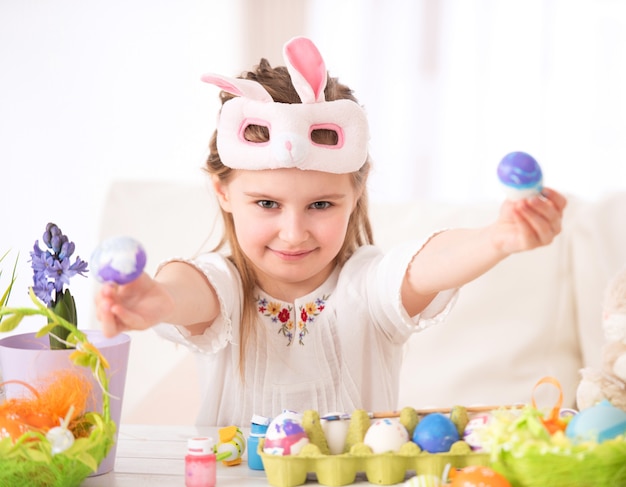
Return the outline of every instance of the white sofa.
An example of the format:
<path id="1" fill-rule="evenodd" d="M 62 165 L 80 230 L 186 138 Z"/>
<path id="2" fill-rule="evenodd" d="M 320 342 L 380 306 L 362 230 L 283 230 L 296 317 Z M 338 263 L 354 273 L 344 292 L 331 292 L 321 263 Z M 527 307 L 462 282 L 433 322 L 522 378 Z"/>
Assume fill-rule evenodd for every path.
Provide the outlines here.
<path id="1" fill-rule="evenodd" d="M 548 247 L 512 256 L 485 275 L 463 288 L 454 311 L 444 323 L 413 336 L 407 345 L 401 375 L 400 407 L 410 405 L 415 407 L 487 404 L 506 404 L 529 401 L 536 382 L 545 375 L 557 376 L 563 387 L 566 406 L 574 406 L 580 367 L 599 364 L 602 341 L 601 310 L 603 295 L 607 282 L 626 262 L 626 196 L 625 192 L 610 194 L 598 201 L 587 201 L 571 196 L 566 210 L 563 233 Z M 155 181 L 118 181 L 111 186 L 103 209 L 101 236 L 128 235 L 142 241 L 148 253 L 148 271 L 152 273 L 160 261 L 173 256 L 189 256 L 213 246 L 219 237 L 221 224 L 216 201 L 207 186 Z M 145 423 L 194 424 L 199 400 L 195 360 L 190 352 L 158 337 L 154 332 L 131 333 L 133 338 L 123 414 L 123 422 Z M 491 221 L 498 211 L 499 203 L 451 204 L 423 201 L 399 205 L 372 205 L 371 214 L 377 243 L 384 248 L 415 235 L 423 235 L 436 228 L 480 225 Z M 537 390 L 537 403 L 553 401 L 552 393 Z"/>

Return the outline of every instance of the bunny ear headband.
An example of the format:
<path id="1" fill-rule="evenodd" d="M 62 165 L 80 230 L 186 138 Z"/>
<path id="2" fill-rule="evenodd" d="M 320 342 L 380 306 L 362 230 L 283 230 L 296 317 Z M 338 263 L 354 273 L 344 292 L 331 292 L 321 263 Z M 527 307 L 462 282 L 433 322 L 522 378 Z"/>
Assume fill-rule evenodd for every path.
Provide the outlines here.
<path id="1" fill-rule="evenodd" d="M 302 103 L 277 103 L 259 82 L 211 74 L 202 75 L 202 80 L 236 96 L 223 104 L 217 128 L 217 146 L 222 162 L 229 168 L 255 170 L 285 168 L 295 168 L 335 173 L 345 173 L 357 171 L 367 159 L 368 124 L 363 110 L 355 101 L 344 99 L 325 102 L 324 91 L 327 79 L 325 64 L 315 45 L 308 38 L 296 37 L 285 44 L 283 53 L 289 74 Z M 252 142 L 244 138 L 245 129 L 252 124 L 267 127 L 271 139 L 266 142 Z M 311 137 L 314 132 L 322 129 L 334 131 L 337 136 L 337 144 L 327 145 L 314 142 Z"/>

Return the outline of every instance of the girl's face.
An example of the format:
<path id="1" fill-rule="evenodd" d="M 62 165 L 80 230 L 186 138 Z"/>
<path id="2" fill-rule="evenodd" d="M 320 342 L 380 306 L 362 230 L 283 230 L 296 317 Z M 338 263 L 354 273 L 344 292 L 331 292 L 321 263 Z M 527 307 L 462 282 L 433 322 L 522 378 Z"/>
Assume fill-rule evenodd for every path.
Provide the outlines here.
<path id="1" fill-rule="evenodd" d="M 355 207 L 359 195 L 353 187 L 351 175 L 289 169 L 268 170 L 236 170 L 226 185 L 214 177 L 213 182 L 221 207 L 232 215 L 239 244 L 245 254 L 255 266 L 259 286 L 266 292 L 276 298 L 290 301 L 312 291 L 324 282 L 333 270 L 333 260 L 343 245 L 350 215 Z"/>

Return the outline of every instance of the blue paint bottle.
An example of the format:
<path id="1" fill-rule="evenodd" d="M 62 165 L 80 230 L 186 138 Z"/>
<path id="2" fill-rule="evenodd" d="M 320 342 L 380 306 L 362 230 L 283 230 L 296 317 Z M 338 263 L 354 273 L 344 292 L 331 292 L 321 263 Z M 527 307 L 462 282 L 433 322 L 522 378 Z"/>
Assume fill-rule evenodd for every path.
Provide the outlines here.
<path id="1" fill-rule="evenodd" d="M 251 470 L 264 470 L 262 460 L 258 452 L 258 447 L 260 439 L 264 438 L 271 420 L 270 418 L 258 415 L 253 415 L 251 422 L 251 430 L 247 441 L 248 443 L 248 465 Z"/>

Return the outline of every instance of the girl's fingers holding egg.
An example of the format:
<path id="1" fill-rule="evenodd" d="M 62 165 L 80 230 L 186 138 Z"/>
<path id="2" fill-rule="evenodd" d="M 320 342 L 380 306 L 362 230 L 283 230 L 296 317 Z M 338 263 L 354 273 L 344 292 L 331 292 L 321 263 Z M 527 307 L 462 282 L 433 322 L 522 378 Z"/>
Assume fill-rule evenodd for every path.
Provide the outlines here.
<path id="1" fill-rule="evenodd" d="M 544 245 L 549 244 L 560 231 L 561 227 L 560 218 L 555 209 L 548 207 L 552 205 L 541 204 L 538 197 L 528 200 L 520 201 L 516 208 L 516 214 L 520 222 L 526 243 L 525 248 L 533 248 L 539 245 Z"/>
<path id="2" fill-rule="evenodd" d="M 562 212 L 565 208 L 567 204 L 567 198 L 559 192 L 547 187 L 544 187 L 539 196 L 550 201 L 558 211 Z"/>

